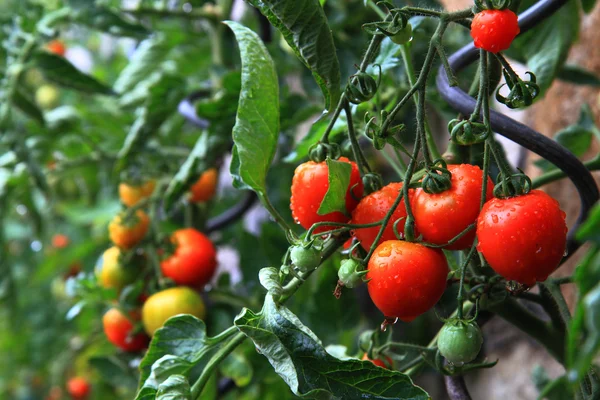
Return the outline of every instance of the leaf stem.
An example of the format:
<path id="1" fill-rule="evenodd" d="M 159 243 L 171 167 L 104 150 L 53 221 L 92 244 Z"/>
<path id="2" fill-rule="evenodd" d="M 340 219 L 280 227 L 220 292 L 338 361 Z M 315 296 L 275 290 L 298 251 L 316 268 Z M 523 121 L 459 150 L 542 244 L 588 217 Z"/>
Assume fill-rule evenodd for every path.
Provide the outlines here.
<path id="1" fill-rule="evenodd" d="M 344 98 L 344 102 L 343 106 L 346 114 L 348 131 L 348 136 L 352 146 L 354 157 L 358 166 L 361 176 L 363 176 L 367 173 L 371 172 L 371 169 L 366 158 L 363 153 L 359 143 L 354 128 L 352 112 L 349 102 Z"/>
<path id="2" fill-rule="evenodd" d="M 538 188 L 542 186 L 567 177 L 567 176 L 562 170 L 554 169 L 532 180 L 532 188 Z M 583 163 L 588 170 L 593 171 L 600 170 L 600 157 L 597 156 L 593 159 L 586 161 Z"/>

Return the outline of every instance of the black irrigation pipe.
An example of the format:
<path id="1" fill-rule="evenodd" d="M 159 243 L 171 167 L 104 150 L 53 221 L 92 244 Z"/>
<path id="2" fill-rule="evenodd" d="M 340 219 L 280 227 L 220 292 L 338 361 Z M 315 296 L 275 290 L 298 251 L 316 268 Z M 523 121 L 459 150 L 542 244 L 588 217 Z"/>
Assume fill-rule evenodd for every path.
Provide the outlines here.
<path id="1" fill-rule="evenodd" d="M 494 131 L 543 157 L 555 165 L 566 174 L 576 187 L 580 198 L 581 206 L 580 214 L 568 237 L 567 248 L 568 253 L 563 262 L 579 248 L 581 244 L 575 240 L 574 235 L 578 227 L 586 218 L 591 208 L 599 199 L 598 188 L 591 174 L 575 156 L 562 146 L 527 126 L 492 110 L 490 116 L 491 127 Z M 476 100 L 458 87 L 451 87 L 444 69 L 440 67 L 436 80 L 437 88 L 443 99 L 452 107 L 461 114 L 468 115 L 474 111 Z M 523 34 L 550 16 L 564 5 L 569 0 L 544 0 L 537 3 L 522 13 L 519 17 L 520 34 Z M 450 68 L 456 73 L 477 60 L 479 51 L 472 43 L 465 46 L 449 57 Z M 449 377 L 445 377 L 445 383 L 448 394 L 452 400 L 471 400 L 463 376 Z"/>
<path id="2" fill-rule="evenodd" d="M 207 234 L 225 227 L 243 216 L 257 201 L 257 195 L 252 191 L 248 191 L 238 203 L 216 216 L 209 219 L 206 223 L 204 231 Z M 202 118 L 198 117 L 193 103 L 198 100 L 211 94 L 209 90 L 200 90 L 193 93 L 180 102 L 178 106 L 178 112 L 190 123 L 201 129 L 206 129 L 210 126 L 210 122 Z"/>

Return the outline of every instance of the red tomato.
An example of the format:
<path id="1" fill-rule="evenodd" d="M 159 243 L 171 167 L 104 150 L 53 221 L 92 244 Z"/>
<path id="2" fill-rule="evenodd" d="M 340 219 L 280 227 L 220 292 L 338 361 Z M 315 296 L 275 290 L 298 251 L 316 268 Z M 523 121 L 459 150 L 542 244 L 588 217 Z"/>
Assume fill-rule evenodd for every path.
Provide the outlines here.
<path id="1" fill-rule="evenodd" d="M 532 286 L 538 281 L 544 281 L 558 267 L 565 251 L 567 228 L 565 221 L 566 214 L 561 210 L 557 201 L 545 193 L 539 190 L 532 190 L 529 194 L 506 199 L 494 199 L 485 204 L 479 217 L 477 227 L 478 249 L 496 272 L 508 280 L 513 280 L 528 286 Z"/>
<path id="2" fill-rule="evenodd" d="M 137 210 L 134 217 L 129 221 L 123 222 L 123 214 L 116 215 L 110 223 L 108 227 L 110 240 L 121 249 L 130 249 L 143 239 L 148 229 L 149 223 L 149 218 L 145 212 L 141 210 Z"/>
<path id="3" fill-rule="evenodd" d="M 452 173 L 451 188 L 439 194 L 428 194 L 420 188 L 416 190 L 411 204 L 414 217 L 416 230 L 423 235 L 423 240 L 434 244 L 441 245 L 447 243 L 470 225 L 476 222 L 480 209 L 481 192 L 483 172 L 478 166 L 462 164 L 460 165 L 449 165 L 448 170 Z M 446 249 L 459 250 L 470 248 L 475 237 L 475 230 L 474 228 Z M 494 185 L 488 176 L 486 199 L 492 198 Z"/>
<path id="4" fill-rule="evenodd" d="M 73 399 L 80 400 L 85 399 L 89 394 L 91 390 L 91 387 L 89 383 L 86 378 L 80 377 L 72 377 L 67 383 L 67 390 L 70 395 Z"/>
<path id="5" fill-rule="evenodd" d="M 103 325 L 104 331 L 108 339 L 111 343 L 125 351 L 132 352 L 139 351 L 147 347 L 149 339 L 145 334 L 139 333 L 133 336 L 130 336 L 131 331 L 135 328 L 131 321 L 116 308 L 111 308 L 103 317 Z M 140 320 L 139 315 L 135 313 L 130 314 L 132 320 Z"/>
<path id="6" fill-rule="evenodd" d="M 48 51 L 60 56 L 64 56 L 66 52 L 66 48 L 63 42 L 59 40 L 52 40 L 47 44 L 46 48 Z"/>
<path id="7" fill-rule="evenodd" d="M 353 212 L 351 224 L 366 224 L 376 222 L 382 220 L 389 211 L 393 203 L 399 195 L 403 185 L 402 183 L 390 183 L 378 191 L 372 193 L 363 198 Z M 396 238 L 393 229 L 394 222 L 407 216 L 403 198 L 385 228 L 382 236 L 378 244 L 388 240 L 395 240 Z M 381 227 L 377 226 L 374 227 L 355 229 L 352 234 L 360 241 L 363 248 L 368 251 L 371 247 Z M 399 233 L 403 233 L 404 224 L 401 222 L 397 225 Z M 409 201 L 415 191 L 409 190 Z"/>
<path id="8" fill-rule="evenodd" d="M 319 215 L 317 212 L 326 193 L 329 187 L 328 176 L 328 168 L 326 162 L 317 163 L 309 161 L 298 166 L 295 171 L 292 183 L 290 206 L 294 220 L 306 229 L 308 229 L 315 223 L 328 221 L 345 223 L 350 219 L 348 215 L 354 210 L 363 194 L 363 185 L 357 165 L 342 156 L 338 161 L 350 163 L 352 167 L 351 171 L 350 182 L 345 196 L 347 215 L 340 212 L 334 212 L 323 215 Z M 332 229 L 332 227 L 323 226 L 314 230 L 315 233 L 323 232 Z"/>
<path id="9" fill-rule="evenodd" d="M 161 267 L 163 274 L 167 277 L 172 279 L 179 285 L 187 285 L 195 287 L 200 287 L 208 283 L 214 274 L 217 265 L 216 254 L 216 250 L 211 240 L 195 229 L 189 228 L 175 231 L 171 237 L 171 240 L 176 247 L 175 251 L 172 255 L 161 262 Z"/>
<path id="10" fill-rule="evenodd" d="M 448 268 L 447 262 L 442 252 L 416 243 L 394 240 L 381 243 L 375 250 L 368 263 L 368 271 L 366 275 L 370 297 L 379 310 L 387 317 L 396 317 L 406 322 L 410 321 L 427 311 L 435 305 L 445 291 Z"/>
<path id="11" fill-rule="evenodd" d="M 216 168 L 211 168 L 204 172 L 194 184 L 190 189 L 189 201 L 196 203 L 201 202 L 206 202 L 210 200 L 214 197 L 216 191 L 218 176 L 218 172 Z"/>
<path id="12" fill-rule="evenodd" d="M 70 244 L 70 240 L 69 237 L 63 234 L 55 234 L 52 238 L 52 246 L 57 249 L 65 248 L 66 247 Z"/>
<path id="13" fill-rule="evenodd" d="M 484 10 L 476 14 L 473 19 L 471 26 L 471 35 L 474 40 L 475 47 L 480 48 L 492 53 L 496 53 L 508 49 L 514 39 L 520 32 L 517 15 L 508 8 L 503 10 Z"/>
<path id="14" fill-rule="evenodd" d="M 393 365 L 393 360 L 389 357 L 385 356 L 386 360 L 388 364 L 386 366 L 386 363 L 381 359 L 377 359 L 373 360 L 368 357 L 367 353 L 365 353 L 362 358 L 363 361 L 370 361 L 375 365 L 384 368 L 389 369 L 394 366 Z"/>

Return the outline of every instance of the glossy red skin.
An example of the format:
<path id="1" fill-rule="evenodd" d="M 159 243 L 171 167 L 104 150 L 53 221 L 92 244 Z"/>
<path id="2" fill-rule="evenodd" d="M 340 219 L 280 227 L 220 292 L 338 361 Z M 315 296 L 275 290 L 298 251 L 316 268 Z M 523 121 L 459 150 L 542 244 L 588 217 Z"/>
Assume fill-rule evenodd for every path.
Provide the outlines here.
<path id="1" fill-rule="evenodd" d="M 185 285 L 195 287 L 201 287 L 208 283 L 214 274 L 217 266 L 216 254 L 216 250 L 211 240 L 200 232 L 192 228 L 176 230 L 171 237 L 171 240 L 176 247 L 175 251 L 172 255 L 161 262 L 161 268 L 164 276 L 172 279 L 179 285 Z"/>
<path id="2" fill-rule="evenodd" d="M 544 281 L 559 265 L 566 247 L 566 236 L 568 231 L 565 220 L 566 215 L 560 208 L 557 201 L 545 193 L 539 190 L 532 190 L 529 194 L 506 199 L 494 199 L 485 204 L 478 219 L 477 231 L 478 243 L 477 248 L 496 272 L 508 280 L 513 280 L 528 286 L 532 286 L 538 281 Z"/>
<path id="3" fill-rule="evenodd" d="M 382 220 L 388 212 L 402 189 L 402 183 L 390 183 L 379 190 L 368 195 L 361 200 L 353 212 L 351 224 L 366 224 L 376 222 Z M 393 229 L 394 222 L 407 216 L 404 200 L 403 198 L 401 202 L 397 207 L 385 228 L 382 236 L 378 244 L 388 240 L 395 240 L 396 238 Z M 374 227 L 355 229 L 352 234 L 361 242 L 361 246 L 366 250 L 369 250 L 374 242 L 381 226 Z M 404 233 L 403 232 L 404 223 L 400 222 L 397 227 L 400 234 Z M 409 190 L 409 201 L 415 191 Z"/>
<path id="4" fill-rule="evenodd" d="M 382 360 L 380 359 L 372 360 L 368 357 L 367 353 L 365 353 L 362 358 L 363 361 L 371 361 L 374 365 L 387 369 L 391 368 L 388 366 L 393 366 L 393 360 L 389 357 L 386 356 L 386 360 L 388 363 L 388 365 Z"/>
<path id="5" fill-rule="evenodd" d="M 135 352 L 140 351 L 146 348 L 149 342 L 148 336 L 143 333 L 140 333 L 133 336 L 129 336 L 134 326 L 118 309 L 112 307 L 103 317 L 103 325 L 104 331 L 109 341 L 116 346 L 127 352 Z M 136 320 L 139 319 L 138 315 L 132 314 L 132 319 Z"/>
<path id="6" fill-rule="evenodd" d="M 517 15 L 508 8 L 503 10 L 484 10 L 476 14 L 473 19 L 471 26 L 471 35 L 474 40 L 475 47 L 480 48 L 492 53 L 496 53 L 508 49 L 514 39 L 520 32 Z"/>
<path id="7" fill-rule="evenodd" d="M 416 243 L 394 240 L 381 243 L 375 250 L 368 263 L 368 271 L 366 275 L 368 291 L 373 302 L 384 315 L 391 318 L 397 317 L 403 321 L 408 322 L 427 311 L 435 305 L 445 291 L 447 275 L 449 271 L 447 262 L 442 252 Z"/>
<path id="8" fill-rule="evenodd" d="M 47 45 L 47 50 L 55 54 L 60 56 L 64 56 L 66 52 L 66 48 L 63 42 L 59 40 L 51 40 Z"/>
<path id="9" fill-rule="evenodd" d="M 85 378 L 79 377 L 75 377 L 70 379 L 67 383 L 67 390 L 70 395 L 74 399 L 85 399 L 89 394 L 91 390 L 91 387 L 89 383 Z"/>
<path id="10" fill-rule="evenodd" d="M 301 164 L 296 168 L 292 182 L 291 193 L 290 206 L 294 220 L 306 229 L 309 229 L 314 223 L 327 221 L 344 223 L 350 220 L 349 214 L 354 210 L 363 194 L 363 185 L 357 165 L 342 156 L 338 161 L 348 162 L 352 166 L 351 170 L 350 181 L 345 200 L 348 216 L 340 212 L 336 212 L 320 215 L 317 212 L 324 197 L 329 187 L 328 178 L 328 168 L 326 162 L 315 163 L 311 161 Z M 319 228 L 315 229 L 315 233 L 323 232 L 327 230 L 333 229 L 333 227 L 324 226 Z"/>
<path id="11" fill-rule="evenodd" d="M 467 164 L 449 165 L 448 170 L 452 173 L 451 188 L 439 194 L 429 194 L 425 192 L 421 188 L 417 189 L 411 203 L 417 231 L 423 235 L 423 241 L 439 245 L 443 245 L 447 243 L 470 225 L 475 223 L 479 214 L 483 173 L 479 167 Z M 461 250 L 470 248 L 476 235 L 474 228 L 457 241 L 451 245 L 444 247 L 451 250 Z M 486 200 L 493 198 L 493 183 L 488 176 L 486 195 Z"/>

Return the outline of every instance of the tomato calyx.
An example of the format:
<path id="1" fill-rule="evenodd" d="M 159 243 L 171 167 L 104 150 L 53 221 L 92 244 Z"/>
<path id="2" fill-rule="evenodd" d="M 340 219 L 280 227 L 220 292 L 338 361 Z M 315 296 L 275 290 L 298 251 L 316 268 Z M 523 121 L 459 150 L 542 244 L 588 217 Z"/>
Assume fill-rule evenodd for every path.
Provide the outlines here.
<path id="1" fill-rule="evenodd" d="M 379 69 L 377 80 L 369 74 L 365 72 L 360 72 L 349 77 L 346 92 L 346 96 L 349 101 L 354 104 L 359 104 L 367 101 L 373 98 L 373 96 L 377 93 L 381 80 L 382 72 L 380 64 L 375 64 Z"/>
<path id="2" fill-rule="evenodd" d="M 367 111 L 364 116 L 365 126 L 365 135 L 372 141 L 373 145 L 376 150 L 382 150 L 387 143 L 398 149 L 403 149 L 402 144 L 394 137 L 405 128 L 403 124 L 395 125 L 383 131 L 383 122 L 381 126 L 376 122 L 377 118 L 371 116 Z M 382 110 L 380 114 L 380 121 L 385 121 L 389 114 L 386 110 Z"/>
<path id="3" fill-rule="evenodd" d="M 540 92 L 540 89 L 536 82 L 536 77 L 532 72 L 528 71 L 525 73 L 529 75 L 529 81 L 524 81 L 513 72 L 512 73 L 503 68 L 503 72 L 506 82 L 497 88 L 495 96 L 497 101 L 512 109 L 522 108 L 531 105 Z M 510 89 L 509 93 L 505 98 L 500 92 L 505 85 Z"/>
<path id="4" fill-rule="evenodd" d="M 474 121 L 471 119 L 466 120 L 452 119 L 448 125 L 448 129 L 450 132 L 450 137 L 453 142 L 459 145 L 468 146 L 484 142 L 490 135 L 491 131 L 490 127 L 482 123 Z"/>
<path id="5" fill-rule="evenodd" d="M 520 173 L 508 175 L 501 172 L 498 176 L 496 184 L 493 191 L 494 197 L 502 199 L 514 197 L 527 194 L 531 191 L 532 187 L 531 179 L 519 169 Z"/>
<path id="6" fill-rule="evenodd" d="M 339 159 L 341 156 L 341 149 L 339 145 L 335 143 L 327 143 L 319 142 L 311 147 L 309 150 L 309 159 L 315 163 L 319 163 L 324 162 L 328 158 L 335 160 Z"/>
<path id="7" fill-rule="evenodd" d="M 436 159 L 433 164 L 427 167 L 425 175 L 421 183 L 424 192 L 430 194 L 439 194 L 451 188 L 451 180 L 452 174 L 448 169 L 445 160 L 441 159 Z"/>
<path id="8" fill-rule="evenodd" d="M 479 12 L 483 10 L 501 10 L 512 7 L 512 0 L 474 0 L 474 4 L 473 12 L 475 13 Z"/>
<path id="9" fill-rule="evenodd" d="M 366 195 L 375 192 L 379 190 L 383 187 L 383 181 L 381 175 L 377 173 L 369 172 L 362 176 L 362 180 L 364 189 L 363 190 L 363 194 Z"/>

